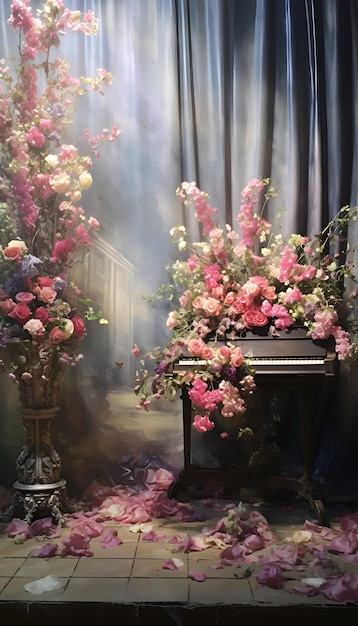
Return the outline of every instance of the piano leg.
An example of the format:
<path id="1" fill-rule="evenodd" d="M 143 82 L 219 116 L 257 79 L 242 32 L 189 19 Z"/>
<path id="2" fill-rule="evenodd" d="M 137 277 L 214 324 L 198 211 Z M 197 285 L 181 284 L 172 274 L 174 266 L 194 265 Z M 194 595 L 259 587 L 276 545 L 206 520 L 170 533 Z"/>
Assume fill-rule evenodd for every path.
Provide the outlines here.
<path id="1" fill-rule="evenodd" d="M 302 389 L 301 394 L 302 425 L 303 447 L 304 473 L 299 482 L 298 495 L 306 499 L 316 513 L 319 524 L 329 527 L 330 525 L 326 516 L 322 490 L 314 479 L 314 462 L 313 443 L 314 435 L 312 425 L 312 409 L 315 392 L 315 387 L 310 386 Z"/>
<path id="2" fill-rule="evenodd" d="M 224 497 L 239 496 L 240 476 L 240 472 L 235 468 L 204 468 L 192 464 L 191 459 L 192 412 L 192 404 L 188 394 L 187 386 L 183 386 L 182 393 L 183 427 L 184 449 L 184 466 L 177 479 L 172 482 L 167 491 L 168 497 L 172 499 L 183 500 L 205 497 Z"/>

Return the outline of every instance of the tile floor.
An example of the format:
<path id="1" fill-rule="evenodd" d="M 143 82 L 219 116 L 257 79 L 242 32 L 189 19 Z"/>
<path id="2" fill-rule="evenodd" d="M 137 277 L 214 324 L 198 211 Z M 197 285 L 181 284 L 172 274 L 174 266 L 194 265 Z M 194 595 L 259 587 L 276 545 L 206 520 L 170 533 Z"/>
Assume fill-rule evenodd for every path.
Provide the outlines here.
<path id="1" fill-rule="evenodd" d="M 76 624 L 79 619 L 89 617 L 106 621 L 114 619 L 122 626 L 185 626 L 195 624 L 200 620 L 208 626 L 239 624 L 245 617 L 252 619 L 270 616 L 277 623 L 286 623 L 288 619 L 293 623 L 302 623 L 302 619 L 331 616 L 336 612 L 341 624 L 353 624 L 358 615 L 358 605 L 338 605 L 320 595 L 303 597 L 292 592 L 288 583 L 282 591 L 258 584 L 255 577 L 255 566 L 247 576 L 247 566 L 214 568 L 218 563 L 219 548 L 211 547 L 199 552 L 173 552 L 173 545 L 168 541 L 173 535 L 194 536 L 200 533 L 203 527 L 212 527 L 223 514 L 200 499 L 190 505 L 194 510 L 206 512 L 207 520 L 199 522 L 179 522 L 171 518 L 158 519 L 150 522 L 158 533 L 166 534 L 166 539 L 151 542 L 143 540 L 143 534 L 110 521 L 105 525 L 115 528 L 123 543 L 113 548 L 101 548 L 100 538 L 91 539 L 90 548 L 94 555 L 90 557 L 67 557 L 34 558 L 31 551 L 40 544 L 36 538 L 17 543 L 5 533 L 6 523 L 0 523 L 0 622 L 2 626 L 14 624 Z M 313 512 L 303 504 L 297 502 L 291 507 L 261 503 L 257 508 L 266 517 L 278 543 L 301 528 L 306 519 L 314 520 Z M 27 591 L 24 586 L 47 577 L 61 585 L 55 590 L 37 594 Z M 184 565 L 175 570 L 162 569 L 163 561 L 173 557 L 181 559 Z M 339 518 L 340 510 L 328 507 L 326 512 L 332 529 Z M 189 576 L 192 570 L 202 571 L 207 579 L 200 583 Z M 61 531 L 61 536 L 69 532 L 66 526 Z M 347 571 L 354 571 L 354 566 L 347 564 Z M 291 578 L 304 575 L 296 571 Z"/>

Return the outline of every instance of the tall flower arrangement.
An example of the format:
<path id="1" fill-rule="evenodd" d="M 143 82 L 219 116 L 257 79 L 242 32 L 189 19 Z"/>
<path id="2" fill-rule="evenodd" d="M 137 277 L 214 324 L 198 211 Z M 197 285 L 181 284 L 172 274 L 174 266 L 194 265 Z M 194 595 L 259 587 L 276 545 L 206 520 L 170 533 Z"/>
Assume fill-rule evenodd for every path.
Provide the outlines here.
<path id="1" fill-rule="evenodd" d="M 218 225 L 217 210 L 210 207 L 208 194 L 198 188 L 195 183 L 183 182 L 176 195 L 193 212 L 202 229 L 202 240 L 192 243 L 184 226 L 175 226 L 170 232 L 183 258 L 175 261 L 169 269 L 169 283 L 159 287 L 158 292 L 145 298 L 152 304 L 157 300 L 165 300 L 170 308 L 166 324 L 172 335 L 166 346 L 147 351 L 134 346 L 133 352 L 140 360 L 135 389 L 138 400 L 137 408 L 150 411 L 151 403 L 157 399 L 174 400 L 181 385 L 187 385 L 194 412 L 193 427 L 203 434 L 215 427 L 210 414 L 216 410 L 225 418 L 239 418 L 247 412 L 248 401 L 255 391 L 255 372 L 250 365 L 249 354 L 244 354 L 233 339 L 245 336 L 249 332 L 273 336 L 290 332 L 300 326 L 313 341 L 333 340 L 338 361 L 351 361 L 356 357 L 354 294 L 349 298 L 345 296 L 342 286 L 346 278 L 356 282 L 348 246 L 344 243 L 344 255 L 340 254 L 348 223 L 357 219 L 358 207 L 342 207 L 334 219 L 318 235 L 311 237 L 293 234 L 286 239 L 280 234 L 274 236 L 271 225 L 264 217 L 266 204 L 276 193 L 269 180 L 252 179 L 242 192 L 242 204 L 237 216 L 238 232 L 228 225 L 225 230 Z M 189 370 L 170 375 L 173 364 L 182 354 L 192 357 L 194 364 Z"/>
<path id="2" fill-rule="evenodd" d="M 105 323 L 101 313 L 93 310 L 90 302 L 71 278 L 71 269 L 88 254 L 100 225 L 95 217 L 87 217 L 81 205 L 83 192 L 89 189 L 92 183 L 91 168 L 103 144 L 116 138 L 119 132 L 115 125 L 95 136 L 86 128 L 78 141 L 68 141 L 75 111 L 80 100 L 91 91 L 104 95 L 103 88 L 112 83 L 112 75 L 100 67 L 95 78 L 72 76 L 68 62 L 56 52 L 66 32 L 73 31 L 86 37 L 97 35 L 98 21 L 91 10 L 84 13 L 67 9 L 61 0 L 46 0 L 34 15 L 30 0 L 13 0 L 8 24 L 18 39 L 17 57 L 0 61 L 0 364 L 3 368 L 8 346 L 21 343 L 24 364 L 12 363 L 14 381 L 31 379 L 35 369 L 41 373 L 54 358 L 64 365 L 75 365 L 81 359 L 80 342 L 86 335 L 87 320 L 95 319 Z"/>

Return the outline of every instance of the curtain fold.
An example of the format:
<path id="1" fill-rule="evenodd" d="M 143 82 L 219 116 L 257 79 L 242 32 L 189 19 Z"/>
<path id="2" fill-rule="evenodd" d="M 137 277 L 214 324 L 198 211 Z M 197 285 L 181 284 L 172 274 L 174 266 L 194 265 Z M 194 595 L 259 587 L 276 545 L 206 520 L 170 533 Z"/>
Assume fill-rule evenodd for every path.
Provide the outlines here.
<path id="1" fill-rule="evenodd" d="M 102 99 L 93 94 L 80 107 L 68 140 L 74 140 L 86 127 L 95 133 L 115 122 L 122 132 L 118 141 L 104 148 L 93 168 L 94 184 L 84 200 L 85 210 L 100 221 L 103 245 L 99 253 L 105 272 L 101 293 L 112 290 L 100 304 L 110 323 L 107 335 L 89 335 L 83 369 L 76 375 L 100 380 L 106 396 L 106 407 L 89 405 L 84 397 L 87 427 L 71 424 L 70 432 L 80 452 L 90 439 L 104 465 L 112 467 L 122 453 L 135 454 L 144 448 L 172 462 L 180 462 L 182 451 L 181 402 L 162 408 L 151 418 L 138 416 L 131 388 L 134 384 L 136 363 L 130 351 L 133 343 L 149 348 L 164 343 L 168 335 L 165 306 L 150 308 L 143 298 L 166 280 L 166 264 L 177 257 L 169 232 L 173 226 L 184 223 L 195 241 L 201 234 L 193 215 L 186 212 L 174 193 L 183 180 L 193 181 L 210 196 L 210 203 L 218 209 L 220 222 L 234 225 L 241 201 L 241 190 L 251 178 L 270 177 L 281 195 L 266 209 L 267 217 L 280 232 L 310 234 L 319 231 L 344 204 L 358 203 L 357 163 L 358 147 L 357 135 L 358 3 L 353 0 L 134 0 L 67 0 L 68 9 L 92 10 L 99 19 L 99 33 L 95 39 L 66 35 L 59 53 L 70 61 L 70 73 L 92 76 L 100 66 L 112 72 L 115 80 Z M 0 57 L 9 58 L 16 50 L 16 42 L 7 23 L 12 2 L 4 0 L 0 5 Z M 334 444 L 322 425 L 325 450 L 320 449 L 321 469 L 335 472 L 335 445 L 345 447 L 347 431 Z M 9 405 L 0 408 L 4 459 L 19 445 L 8 431 Z M 356 409 L 352 388 L 340 420 L 350 424 L 349 436 L 358 437 L 351 416 Z M 84 279 L 95 294 L 100 278 L 91 265 Z M 6 484 L 8 468 L 0 463 L 0 484 Z M 358 230 L 354 224 L 347 235 L 354 245 Z M 170 434 L 160 430 L 164 416 L 170 423 Z M 116 372 L 115 361 L 125 362 L 121 372 Z M 33 12 L 42 2 L 32 0 Z M 113 436 L 121 442 L 113 447 Z M 69 470 L 73 469 L 70 453 Z"/>

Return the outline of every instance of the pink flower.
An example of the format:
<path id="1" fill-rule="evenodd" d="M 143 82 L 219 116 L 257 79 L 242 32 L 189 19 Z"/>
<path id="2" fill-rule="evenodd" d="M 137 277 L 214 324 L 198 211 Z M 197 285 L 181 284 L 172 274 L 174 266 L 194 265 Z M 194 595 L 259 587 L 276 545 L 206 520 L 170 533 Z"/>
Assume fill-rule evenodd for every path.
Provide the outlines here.
<path id="1" fill-rule="evenodd" d="M 30 318 L 31 320 L 32 315 L 31 311 L 27 304 L 19 303 L 20 304 L 16 304 L 14 308 L 8 313 L 8 316 L 12 318 L 21 325 L 23 326 Z"/>
<path id="2" fill-rule="evenodd" d="M 194 356 L 199 357 L 202 355 L 202 351 L 205 346 L 205 345 L 204 341 L 200 338 L 194 338 L 189 341 L 187 347 L 190 353 Z"/>
<path id="3" fill-rule="evenodd" d="M 30 304 L 35 298 L 34 294 L 29 292 L 18 292 L 15 297 L 17 302 L 21 303 Z"/>
<path id="4" fill-rule="evenodd" d="M 74 327 L 73 332 L 74 335 L 81 339 L 85 336 L 86 332 L 86 325 L 84 320 L 80 315 L 77 314 L 71 317 L 72 322 Z"/>
<path id="5" fill-rule="evenodd" d="M 138 344 L 134 344 L 132 351 L 132 354 L 133 352 L 134 356 L 139 357 L 140 355 L 140 351 L 137 345 Z"/>
<path id="6" fill-rule="evenodd" d="M 195 415 L 193 422 L 193 427 L 200 433 L 208 432 L 214 428 L 215 428 L 215 424 L 210 420 L 208 415 L 207 414 L 205 415 Z"/>
<path id="7" fill-rule="evenodd" d="M 63 342 L 65 338 L 64 332 L 58 327 L 55 327 L 50 330 L 49 335 L 49 340 L 51 344 L 56 345 L 57 345 Z"/>
<path id="8" fill-rule="evenodd" d="M 74 241 L 70 238 L 65 239 L 55 243 L 52 253 L 51 261 L 54 262 L 63 261 L 61 262 L 66 262 L 71 253 L 74 251 L 75 246 Z"/>

